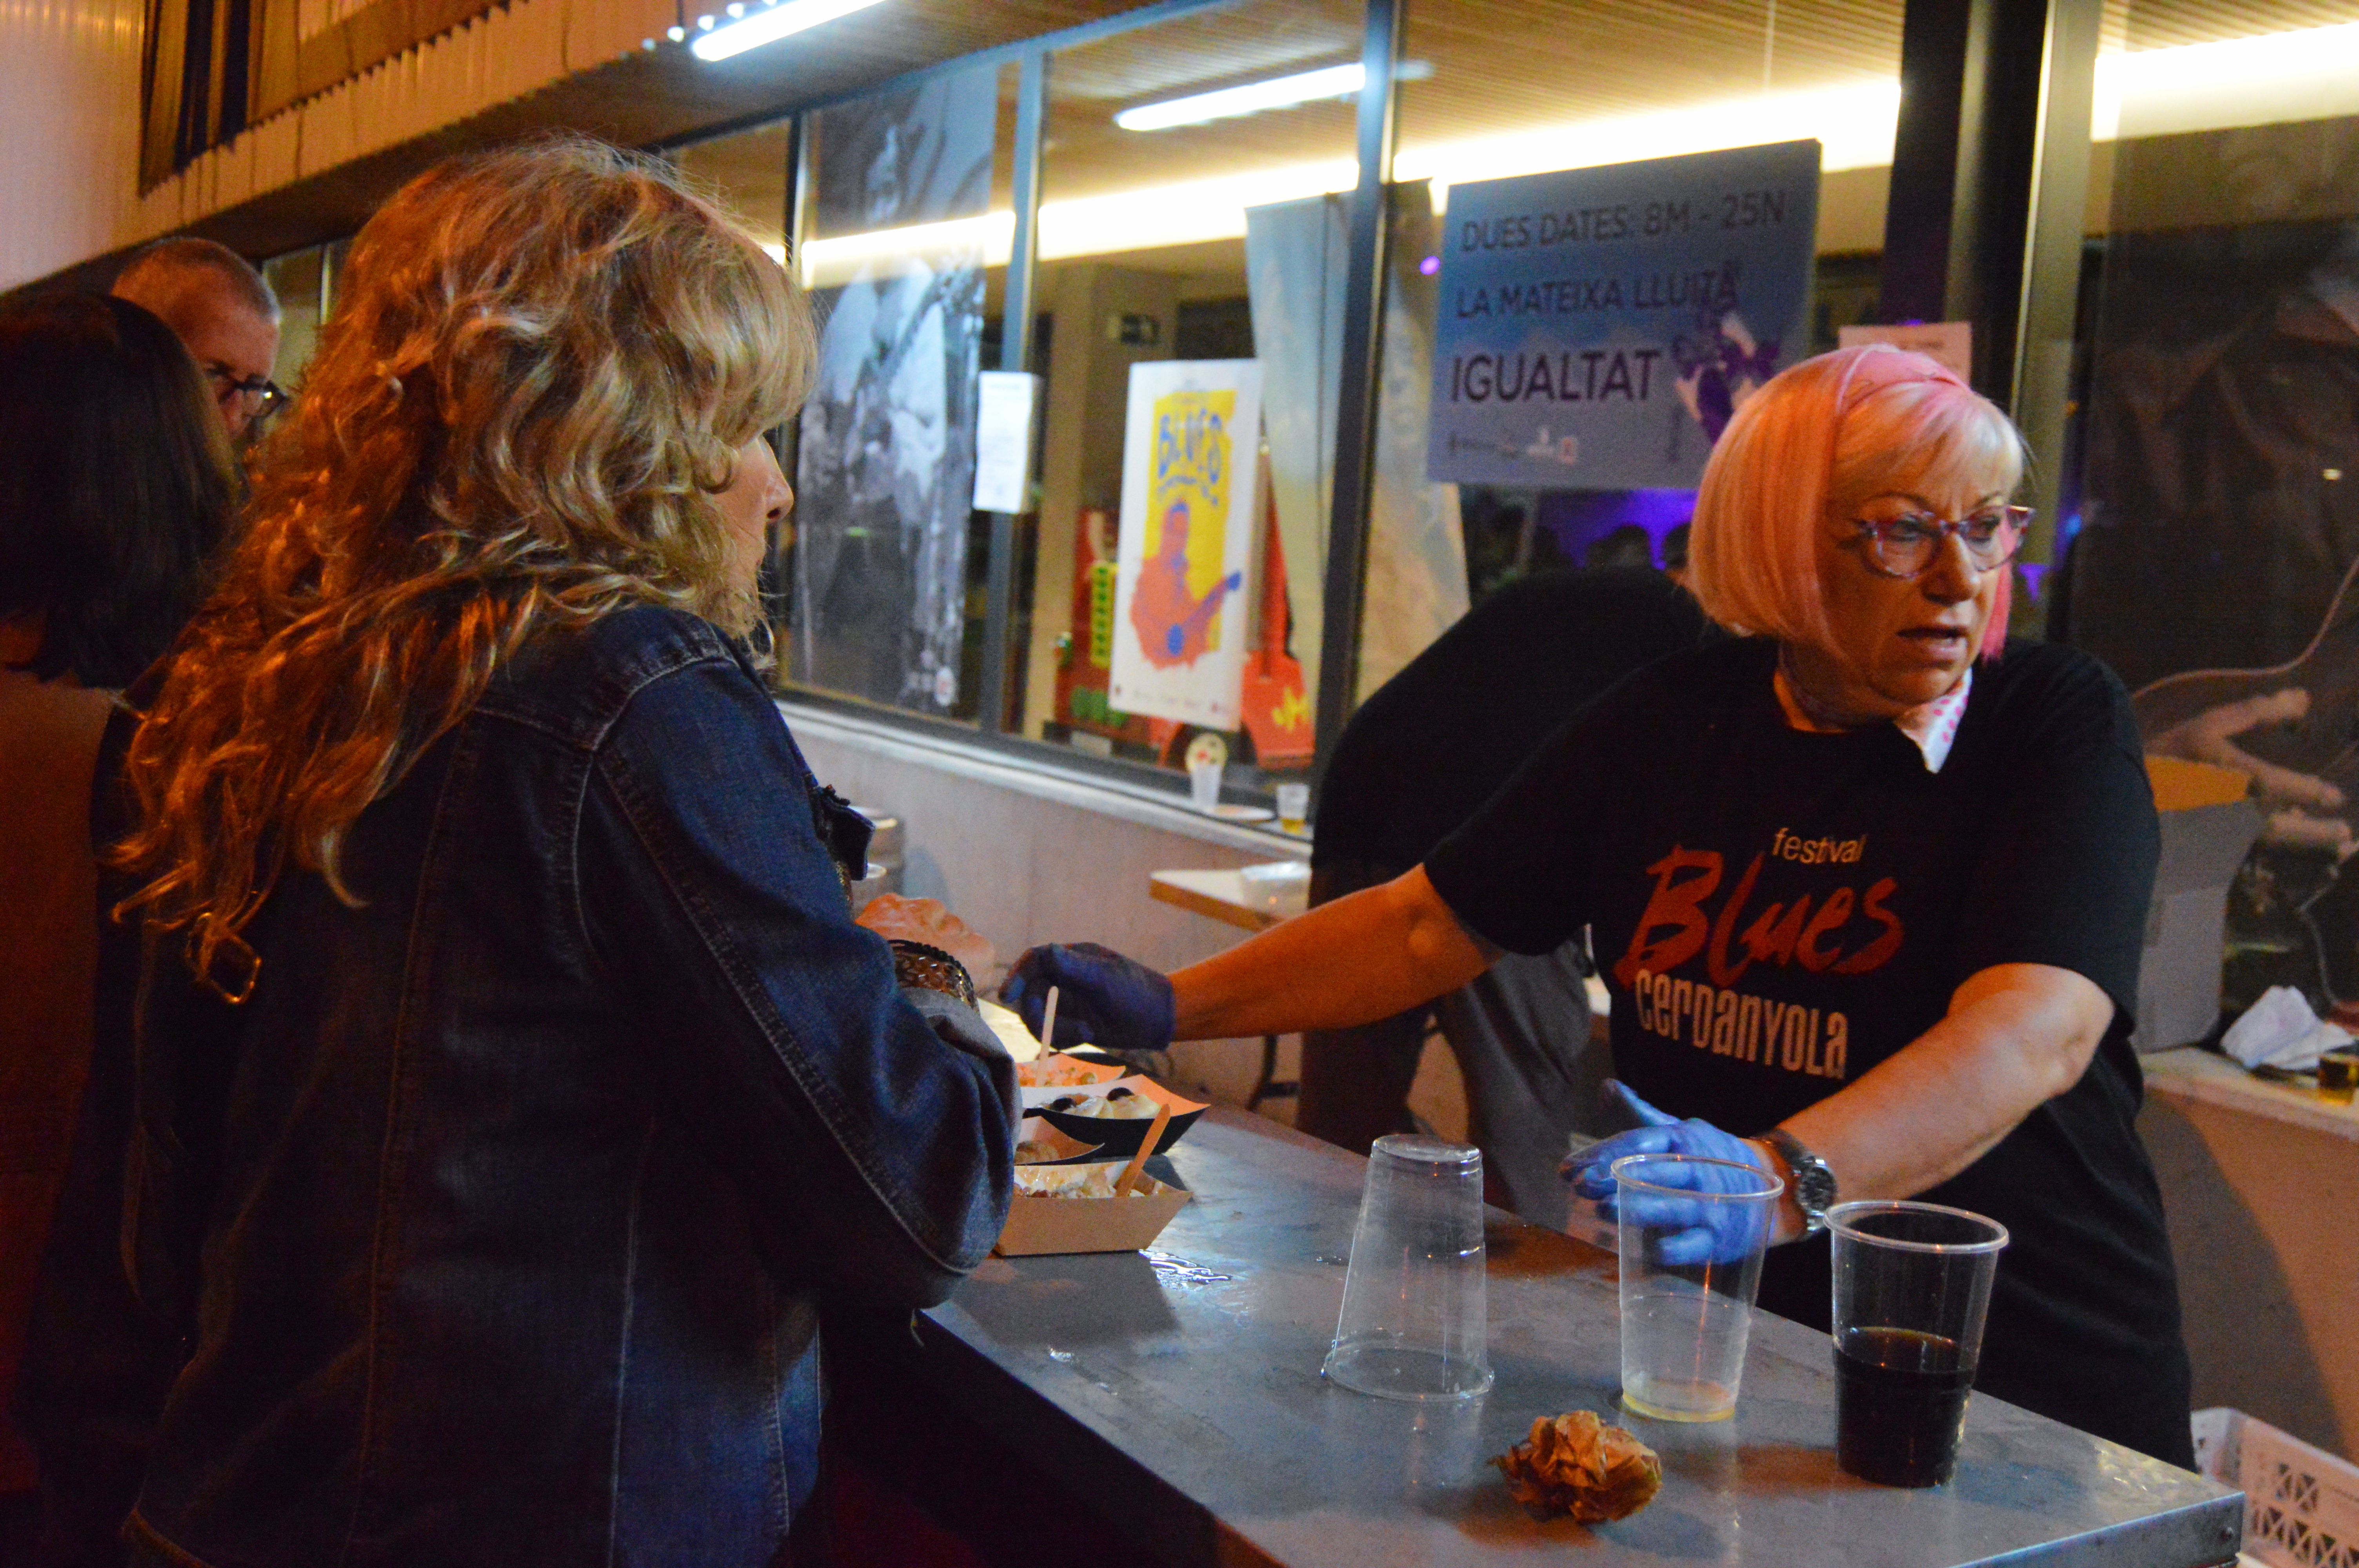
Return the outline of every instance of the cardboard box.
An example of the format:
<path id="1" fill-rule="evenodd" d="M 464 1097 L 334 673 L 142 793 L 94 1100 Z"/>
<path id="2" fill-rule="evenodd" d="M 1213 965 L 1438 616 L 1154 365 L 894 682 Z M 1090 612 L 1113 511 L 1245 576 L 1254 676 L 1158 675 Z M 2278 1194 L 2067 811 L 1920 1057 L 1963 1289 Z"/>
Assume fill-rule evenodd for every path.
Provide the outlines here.
<path id="1" fill-rule="evenodd" d="M 1186 1189 L 1141 1174 L 1137 1195 L 1100 1198 L 1035 1195 L 1017 1191 L 995 1250 L 1004 1256 L 1131 1251 L 1148 1247 L 1192 1196 Z M 1103 1168 L 1118 1177 L 1127 1162 L 1114 1161 L 1092 1164 L 1051 1166 L 1047 1169 L 1084 1173 Z"/>
<path id="2" fill-rule="evenodd" d="M 2178 759 L 2150 756 L 2146 760 L 2161 820 L 2161 856 L 2147 924 L 2139 979 L 2134 1044 L 2140 1053 L 2157 1052 L 2202 1041 L 2218 1022 L 2225 939 L 2225 899 L 2230 883 L 2263 829 L 2263 816 L 2246 798 L 2250 780 L 2233 770 Z"/>

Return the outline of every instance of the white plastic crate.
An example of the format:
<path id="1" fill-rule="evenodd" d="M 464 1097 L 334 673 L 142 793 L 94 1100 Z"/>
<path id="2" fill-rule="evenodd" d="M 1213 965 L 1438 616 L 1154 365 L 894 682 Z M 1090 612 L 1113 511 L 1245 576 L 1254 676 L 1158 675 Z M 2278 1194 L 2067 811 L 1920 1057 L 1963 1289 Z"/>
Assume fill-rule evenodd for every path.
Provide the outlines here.
<path id="1" fill-rule="evenodd" d="M 2199 1467 L 2206 1474 L 2244 1491 L 2247 1499 L 2244 1547 L 2247 1558 L 2275 1568 L 2359 1568 L 2359 1467 L 2234 1410 L 2216 1409 L 2194 1412 L 2193 1421 Z"/>

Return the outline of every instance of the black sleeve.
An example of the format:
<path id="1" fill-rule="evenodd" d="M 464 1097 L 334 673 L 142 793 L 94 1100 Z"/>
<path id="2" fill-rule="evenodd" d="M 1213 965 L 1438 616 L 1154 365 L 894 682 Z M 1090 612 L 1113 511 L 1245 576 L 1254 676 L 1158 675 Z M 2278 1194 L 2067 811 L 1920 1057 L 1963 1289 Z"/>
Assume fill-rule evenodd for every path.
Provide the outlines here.
<path id="1" fill-rule="evenodd" d="M 1639 676 L 1616 688 L 1560 727 L 1470 819 L 1442 840 L 1424 864 L 1430 881 L 1463 928 L 1506 951 L 1535 956 L 1555 950 L 1590 922 L 1593 890 L 1592 836 L 1609 816 L 1610 781 L 1599 760 L 1629 754 L 1628 717 L 1646 698 L 1648 677 Z"/>
<path id="2" fill-rule="evenodd" d="M 2016 734 L 1960 925 L 1961 976 L 2003 963 L 2041 963 L 2082 974 L 2103 989 L 2116 1005 L 2115 1033 L 2126 1033 L 2135 1005 L 2145 927 L 2159 853 L 2159 827 L 2136 722 L 2125 688 L 2104 665 L 2071 650 L 2050 645 L 2009 654 L 2036 661 L 2032 676 L 2010 691 L 2003 719 Z"/>

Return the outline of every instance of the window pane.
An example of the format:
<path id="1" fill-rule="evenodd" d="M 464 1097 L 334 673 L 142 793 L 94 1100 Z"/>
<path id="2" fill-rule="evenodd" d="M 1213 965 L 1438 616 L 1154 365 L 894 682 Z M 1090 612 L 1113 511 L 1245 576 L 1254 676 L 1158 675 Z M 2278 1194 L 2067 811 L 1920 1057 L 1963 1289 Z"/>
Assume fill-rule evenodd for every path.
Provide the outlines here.
<path id="1" fill-rule="evenodd" d="M 701 189 L 717 196 L 773 254 L 783 260 L 786 251 L 786 211 L 791 137 L 789 126 L 778 124 L 701 143 L 681 149 L 675 159 L 681 172 Z"/>
<path id="2" fill-rule="evenodd" d="M 291 393 L 298 389 L 304 371 L 314 351 L 321 319 L 322 247 L 314 246 L 269 259 L 261 268 L 280 305 L 280 340 L 271 378 Z"/>
<path id="3" fill-rule="evenodd" d="M 2264 0 L 2229 9 L 2178 0 L 2133 0 L 2110 7 L 2100 57 L 2080 326 L 2079 423 L 2062 480 L 2049 633 L 2104 658 L 2130 686 L 2148 751 L 2227 765 L 2253 776 L 2269 826 L 2230 891 L 2223 1005 L 2236 1012 L 2275 983 L 2299 988 L 2317 1008 L 2359 1000 L 2359 878 L 2345 860 L 2359 789 L 2350 738 L 2359 728 L 2359 647 L 2352 579 L 2359 559 L 2359 4 Z M 2209 994 L 2196 998 L 2197 1021 L 2151 1044 L 2197 1037 L 2212 1025 Z"/>
<path id="4" fill-rule="evenodd" d="M 1864 320 L 1875 308 L 1897 94 L 1901 0 L 1784 0 L 1772 9 L 1749 0 L 1712 0 L 1674 8 L 1636 3 L 1582 5 L 1546 28 L 1509 26 L 1502 0 L 1412 0 L 1406 27 L 1397 106 L 1390 273 L 1359 693 L 1372 692 L 1485 594 L 1524 573 L 1612 564 L 1661 568 L 1683 546 L 1693 482 L 1645 490 L 1430 482 L 1425 475 L 1444 225 L 1452 184 L 1802 139 L 1821 143 L 1813 284 L 1803 341 L 1770 341 L 1714 298 L 1638 312 L 1629 312 L 1658 343 L 1665 378 L 1644 388 L 1661 407 L 1664 442 L 1696 476 L 1729 404 L 1772 370 L 1835 345 L 1839 328 Z M 1577 403 L 1551 405 L 1555 440 L 1582 428 Z"/>
<path id="5" fill-rule="evenodd" d="M 987 534 L 972 510 L 976 375 L 985 365 L 991 268 L 1004 272 L 1011 224 L 1005 195 L 1006 105 L 1013 72 L 984 66 L 885 90 L 805 117 L 810 138 L 799 266 L 823 323 L 818 379 L 798 426 L 796 536 L 788 570 L 788 604 L 780 643 L 789 679 L 823 689 L 935 716 L 973 717 Z"/>
<path id="6" fill-rule="evenodd" d="M 789 162 L 794 151 L 791 126 L 783 123 L 690 146 L 673 155 L 677 167 L 698 189 L 716 198 L 782 265 L 786 260 Z M 760 580 L 762 600 L 777 641 L 782 645 L 795 521 L 772 534 Z M 789 432 L 779 430 L 769 433 L 788 474 L 793 471 L 793 454 L 783 439 Z"/>
<path id="7" fill-rule="evenodd" d="M 1299 773 L 1310 765 L 1343 287 L 1344 197 L 1354 182 L 1355 110 L 1332 74 L 1265 95 L 1266 106 L 1186 104 L 1199 94 L 1357 66 L 1364 13 L 1359 3 L 1247 0 L 1058 52 L 1052 59 L 1042 181 L 1036 368 L 1047 378 L 1038 514 L 1027 524 L 1021 622 L 1010 651 L 1022 733 L 1082 749 L 1180 766 L 1189 751 L 1224 757 L 1234 784 Z M 1155 470 L 1147 436 L 1159 409 L 1174 436 L 1191 427 L 1210 439 Z M 1133 367 L 1162 374 L 1131 424 Z M 1221 453 L 1233 486 L 1203 485 L 1208 453 Z"/>

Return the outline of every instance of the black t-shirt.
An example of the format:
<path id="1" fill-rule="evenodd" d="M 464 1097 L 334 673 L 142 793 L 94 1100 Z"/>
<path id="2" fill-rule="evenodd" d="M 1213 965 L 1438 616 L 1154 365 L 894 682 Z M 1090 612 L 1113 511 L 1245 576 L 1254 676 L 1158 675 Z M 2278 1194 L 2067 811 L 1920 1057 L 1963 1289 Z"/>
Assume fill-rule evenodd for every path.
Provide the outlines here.
<path id="1" fill-rule="evenodd" d="M 1691 596 L 1651 569 L 1611 568 L 1539 574 L 1517 579 L 1486 597 L 1356 709 L 1329 760 L 1313 850 L 1313 868 L 1355 887 L 1404 873 L 1421 862 L 1444 836 L 1468 819 L 1553 732 L 1591 700 L 1647 663 L 1697 644 L 1709 625 Z"/>
<path id="2" fill-rule="evenodd" d="M 1963 979 L 1994 964 L 2039 962 L 2086 975 L 2115 1002 L 2115 1019 L 2086 1074 L 1967 1170 L 1921 1196 L 1996 1217 L 2013 1233 L 1994 1294 L 1978 1387 L 2162 1457 L 2188 1462 L 2187 1377 L 2171 1260 L 2152 1168 L 2133 1128 L 2142 1087 L 2128 1034 L 2159 834 L 2135 723 L 2120 683 L 2088 656 L 2057 645 L 2011 643 L 2002 660 L 1981 665 L 1945 766 L 1930 773 L 1914 742 L 1890 724 L 1843 734 L 1806 734 L 1788 726 L 1773 691 L 1774 644 L 1739 639 L 1669 659 L 1635 676 L 1572 720 L 1426 863 L 1435 888 L 1468 929 L 1511 951 L 1545 952 L 1587 924 L 1614 1000 L 1611 1029 L 1618 1075 L 1661 1108 L 1749 1136 L 1832 1094 L 1928 1031 Z M 1822 1239 L 1774 1251 L 1763 1279 L 1762 1305 L 1824 1330 L 1831 1303 Z"/>

